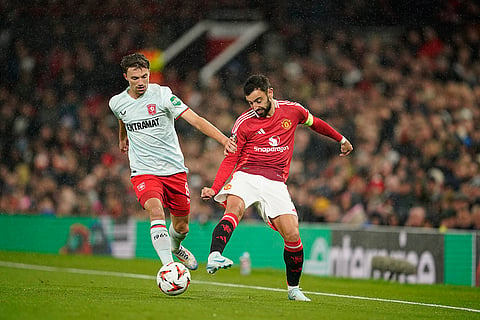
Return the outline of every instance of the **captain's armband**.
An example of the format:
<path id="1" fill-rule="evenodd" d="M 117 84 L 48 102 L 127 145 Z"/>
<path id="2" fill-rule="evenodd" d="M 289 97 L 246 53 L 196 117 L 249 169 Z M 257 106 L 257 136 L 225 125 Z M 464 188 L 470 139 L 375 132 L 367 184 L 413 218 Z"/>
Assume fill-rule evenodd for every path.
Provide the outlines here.
<path id="1" fill-rule="evenodd" d="M 312 114 L 308 113 L 308 115 L 307 119 L 304 123 L 304 125 L 309 126 L 309 127 L 313 125 L 314 121 L 314 118 Z"/>

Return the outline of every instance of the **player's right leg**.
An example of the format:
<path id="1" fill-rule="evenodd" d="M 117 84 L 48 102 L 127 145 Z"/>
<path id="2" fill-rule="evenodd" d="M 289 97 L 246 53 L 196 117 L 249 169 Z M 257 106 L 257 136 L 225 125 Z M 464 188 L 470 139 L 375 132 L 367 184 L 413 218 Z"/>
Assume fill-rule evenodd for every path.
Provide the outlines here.
<path id="1" fill-rule="evenodd" d="M 207 272 L 211 274 L 222 268 L 229 268 L 233 265 L 233 261 L 221 255 L 223 252 L 231 236 L 239 221 L 237 216 L 232 213 L 225 213 L 222 218 L 214 229 L 212 236 L 211 246 L 206 268 Z"/>
<path id="2" fill-rule="evenodd" d="M 151 239 L 153 246 L 159 257 L 163 265 L 173 262 L 173 257 L 171 252 L 171 248 L 170 239 L 168 231 L 166 227 L 165 219 L 165 215 L 161 201 L 157 198 L 149 198 L 145 203 L 145 209 L 149 213 L 150 217 L 151 225 L 150 229 Z"/>
<path id="3" fill-rule="evenodd" d="M 233 265 L 233 261 L 223 256 L 221 256 L 234 230 L 237 226 L 244 212 L 245 208 L 244 202 L 240 197 L 233 195 L 228 195 L 225 214 L 214 229 L 212 235 L 211 246 L 206 268 L 208 273 L 213 274 L 218 270 L 224 268 L 228 268 Z"/>

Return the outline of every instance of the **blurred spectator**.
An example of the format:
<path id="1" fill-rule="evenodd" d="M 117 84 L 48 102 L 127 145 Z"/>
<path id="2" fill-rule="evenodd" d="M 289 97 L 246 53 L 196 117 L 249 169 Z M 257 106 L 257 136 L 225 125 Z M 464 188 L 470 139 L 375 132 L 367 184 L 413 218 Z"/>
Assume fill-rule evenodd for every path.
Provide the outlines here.
<path id="1" fill-rule="evenodd" d="M 410 209 L 408 215 L 407 222 L 406 220 L 405 226 L 410 227 L 426 227 L 429 225 L 427 224 L 425 208 L 419 206 L 415 206 Z"/>
<path id="2" fill-rule="evenodd" d="M 480 170 L 480 51 L 479 4 L 468 1 L 443 1 L 425 11 L 426 3 L 406 5 L 391 1 L 340 4 L 325 2 L 325 7 L 306 1 L 280 4 L 275 17 L 261 3 L 239 2 L 234 8 L 254 8 L 263 14 L 272 30 L 230 62 L 204 88 L 199 85 L 199 68 L 204 62 L 196 47 L 167 65 L 163 73 L 164 84 L 176 87 L 187 103 L 227 134 L 236 118 L 246 107 L 242 91 L 243 75 L 256 72 L 267 73 L 279 98 L 291 95 L 300 96 L 303 104 L 345 134 L 357 148 L 350 159 L 339 159 L 337 146 L 299 128 L 289 178 L 292 196 L 302 221 L 340 222 L 353 224 L 422 225 L 409 219 L 421 207 L 425 214 L 423 225 L 444 229 L 479 229 Z M 48 2 L 43 5 L 7 1 L 0 4 L 0 91 L 0 212 L 10 214 L 82 215 L 87 216 L 109 215 L 119 220 L 144 216 L 127 179 L 128 160 L 117 151 L 117 124 L 107 108 L 107 97 L 124 90 L 118 58 L 125 54 L 152 46 L 163 50 L 217 5 L 213 1 L 183 2 L 181 18 L 155 2 L 149 2 L 146 11 L 142 1 L 123 3 L 109 1 L 99 4 L 74 0 L 63 4 Z M 192 180 L 192 218 L 202 222 L 220 214 L 222 210 L 211 203 L 198 202 L 200 188 L 213 180 L 223 149 L 179 123 L 178 132 Z M 374 34 L 360 28 L 368 23 L 379 26 Z M 130 23 L 140 15 L 143 23 Z M 311 10 L 299 19 L 305 7 Z M 360 32 L 349 26 L 356 25 Z"/>
<path id="3" fill-rule="evenodd" d="M 453 209 L 455 213 L 456 222 L 455 227 L 457 229 L 471 229 L 472 225 L 472 219 L 470 213 L 469 201 L 467 196 L 460 192 L 457 192 L 453 197 Z"/>
<path id="4" fill-rule="evenodd" d="M 472 229 L 476 230 L 480 230 L 480 204 L 475 204 L 472 209 L 472 213 L 471 217 L 472 223 Z"/>

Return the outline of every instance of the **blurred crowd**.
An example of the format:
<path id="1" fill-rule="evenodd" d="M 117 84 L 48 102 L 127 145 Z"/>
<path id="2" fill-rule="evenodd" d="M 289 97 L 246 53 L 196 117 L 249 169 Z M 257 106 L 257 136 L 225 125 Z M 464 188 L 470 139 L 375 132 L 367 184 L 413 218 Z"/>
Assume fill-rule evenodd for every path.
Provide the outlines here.
<path id="1" fill-rule="evenodd" d="M 339 157 L 339 145 L 303 127 L 298 129 L 288 185 L 302 222 L 342 223 L 360 227 L 382 225 L 450 229 L 480 230 L 480 7 L 473 1 L 444 1 L 431 24 L 412 24 L 367 28 L 322 28 L 303 22 L 289 24 L 279 16 L 268 15 L 270 30 L 204 85 L 200 85 L 197 67 L 179 73 L 174 64 L 164 67 L 162 84 L 169 86 L 185 103 L 228 135 L 237 116 L 248 108 L 243 96 L 243 82 L 251 73 L 265 73 L 272 82 L 275 98 L 296 101 L 333 126 L 353 143 L 355 150 L 349 157 Z M 155 1 L 130 1 L 126 3 L 110 0 L 98 4 L 92 1 L 71 1 L 65 4 L 55 1 L 34 1 L 28 7 L 0 0 L 0 213 L 66 216 L 110 216 L 118 221 L 131 217 L 148 218 L 137 202 L 130 183 L 128 158 L 118 150 L 118 123 L 108 107 L 108 98 L 126 88 L 119 64 L 121 56 L 150 47 L 165 48 L 202 17 L 211 1 L 190 2 L 174 1 L 183 10 L 175 10 L 176 6 L 163 7 Z M 181 119 L 176 124 L 189 173 L 189 181 L 192 197 L 192 220 L 203 222 L 218 218 L 224 210 L 216 204 L 200 200 L 200 189 L 212 183 L 223 156 L 223 147 L 198 132 Z M 340 16 L 353 18 L 352 8 L 346 5 Z M 237 11 L 241 2 L 223 1 Z M 246 218 L 257 219 L 254 209 L 249 209 Z M 283 6 L 288 18 L 297 13 Z M 252 4 L 246 1 L 243 10 Z"/>

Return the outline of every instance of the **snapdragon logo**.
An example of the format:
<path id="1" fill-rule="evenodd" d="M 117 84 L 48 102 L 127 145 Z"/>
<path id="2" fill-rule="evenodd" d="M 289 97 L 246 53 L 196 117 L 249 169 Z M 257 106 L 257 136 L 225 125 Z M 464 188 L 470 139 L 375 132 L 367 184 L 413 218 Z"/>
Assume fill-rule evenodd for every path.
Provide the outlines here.
<path id="1" fill-rule="evenodd" d="M 269 138 L 269 144 L 274 147 L 278 146 L 280 142 L 280 138 L 277 136 L 273 136 Z"/>
<path id="2" fill-rule="evenodd" d="M 276 147 L 256 147 L 255 145 L 254 150 L 254 151 L 259 152 L 266 153 L 275 152 L 279 152 L 283 153 L 285 151 L 289 150 L 289 148 L 288 146 Z"/>
<path id="3" fill-rule="evenodd" d="M 280 142 L 280 140 L 279 136 L 273 136 L 268 139 L 269 145 L 272 147 L 260 147 L 254 146 L 254 151 L 259 152 L 266 153 L 275 152 L 279 152 L 281 153 L 290 149 L 289 148 L 288 146 L 279 146 Z"/>

